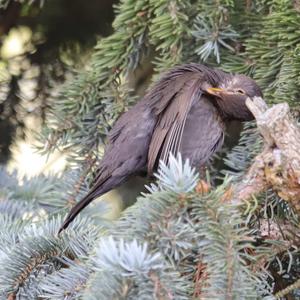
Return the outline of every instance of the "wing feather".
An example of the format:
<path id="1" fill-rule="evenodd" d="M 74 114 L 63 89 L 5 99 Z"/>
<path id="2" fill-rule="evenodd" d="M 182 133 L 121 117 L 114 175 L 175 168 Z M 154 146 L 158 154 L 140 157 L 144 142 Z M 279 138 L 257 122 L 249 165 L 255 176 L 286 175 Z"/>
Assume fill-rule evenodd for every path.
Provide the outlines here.
<path id="1" fill-rule="evenodd" d="M 177 154 L 180 147 L 183 132 L 187 116 L 194 101 L 198 101 L 202 93 L 201 87 L 203 82 L 203 77 L 198 74 L 192 74 L 183 74 L 175 79 L 173 83 L 177 86 L 170 90 L 169 91 L 169 98 L 165 92 L 162 101 L 165 106 L 162 110 L 162 103 L 160 103 L 158 121 L 154 130 L 149 148 L 148 159 L 148 171 L 150 175 L 161 158 L 167 164 L 170 153 Z M 172 85 L 171 81 L 168 85 Z M 165 101 L 167 97 L 169 101 Z"/>

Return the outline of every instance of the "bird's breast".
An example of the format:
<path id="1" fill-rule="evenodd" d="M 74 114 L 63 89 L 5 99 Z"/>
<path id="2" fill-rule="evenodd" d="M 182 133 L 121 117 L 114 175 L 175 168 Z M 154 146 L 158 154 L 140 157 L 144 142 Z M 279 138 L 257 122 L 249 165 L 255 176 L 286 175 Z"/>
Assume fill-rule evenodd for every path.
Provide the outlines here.
<path id="1" fill-rule="evenodd" d="M 180 150 L 184 158 L 189 158 L 192 165 L 197 168 L 205 164 L 215 151 L 219 149 L 223 143 L 225 126 L 216 108 L 207 97 L 203 96 L 193 104 L 188 114 L 183 133 Z"/>

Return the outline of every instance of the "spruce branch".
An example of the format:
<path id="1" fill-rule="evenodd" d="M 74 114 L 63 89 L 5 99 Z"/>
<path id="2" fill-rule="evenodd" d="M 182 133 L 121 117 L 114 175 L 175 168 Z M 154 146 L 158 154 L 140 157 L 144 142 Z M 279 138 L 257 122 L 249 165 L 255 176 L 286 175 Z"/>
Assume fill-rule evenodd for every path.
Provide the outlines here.
<path id="1" fill-rule="evenodd" d="M 155 175 L 159 180 L 155 186 L 154 184 L 149 188 L 150 193 L 145 194 L 137 200 L 136 204 L 126 210 L 111 232 L 115 237 L 133 237 L 148 241 L 150 246 L 161 251 L 173 265 L 180 264 L 188 254 L 188 249 L 195 245 L 194 237 L 195 229 L 193 225 L 188 222 L 189 218 L 186 210 L 187 206 L 190 201 L 188 195 L 196 186 L 198 176 L 193 168 L 189 165 L 188 161 L 183 161 L 180 153 L 176 160 L 172 155 L 168 165 L 161 163 L 157 174 Z M 143 211 L 147 211 L 146 216 Z"/>
<path id="2" fill-rule="evenodd" d="M 253 241 L 236 206 L 224 204 L 222 197 L 228 186 L 228 181 L 215 190 L 208 193 L 198 193 L 194 181 L 195 175 L 180 158 L 171 159 L 169 166 L 161 164 L 158 174 L 158 183 L 150 189 L 151 193 L 139 198 L 136 204 L 125 212 L 114 228 L 110 229 L 110 234 L 119 238 L 125 237 L 130 240 L 134 237 L 148 242 L 149 248 L 160 252 L 169 264 L 182 275 L 182 279 L 191 285 L 194 279 L 198 278 L 206 279 L 199 289 L 199 282 L 194 282 L 194 289 L 196 286 L 202 297 L 226 297 L 233 298 L 237 295 L 250 299 L 256 295 L 254 275 L 248 269 L 245 261 L 252 258 L 243 251 L 252 248 L 251 242 Z M 185 188 L 173 191 L 177 181 L 184 187 L 190 182 L 190 188 Z M 201 278 L 198 268 L 200 262 L 206 269 L 201 271 L 208 275 Z M 186 184 L 182 184 L 174 174 L 186 174 L 180 177 Z"/>
<path id="3" fill-rule="evenodd" d="M 88 259 L 80 258 L 80 262 L 67 259 L 65 256 L 62 261 L 66 267 L 61 269 L 42 279 L 39 285 L 39 296 L 43 299 L 63 299 L 67 300 L 76 299 L 81 299 L 91 272 L 91 266 L 84 261 Z"/>
<path id="4" fill-rule="evenodd" d="M 20 295 L 24 294 L 34 298 L 36 297 L 39 289 L 39 283 L 42 278 L 54 272 L 64 266 L 61 259 L 65 257 L 72 259 L 85 255 L 90 251 L 97 238 L 99 231 L 87 220 L 82 219 L 76 220 L 68 232 L 63 234 L 61 238 L 56 236 L 59 227 L 61 223 L 62 219 L 59 217 L 26 227 L 19 236 L 15 244 L 8 251 L 1 261 L 2 267 L 0 271 L 0 290 L 7 294 L 14 295 Z"/>
<path id="5" fill-rule="evenodd" d="M 196 19 L 194 31 L 192 33 L 196 40 L 201 45 L 196 50 L 196 52 L 201 58 L 204 62 L 213 54 L 218 64 L 220 63 L 220 48 L 224 47 L 225 48 L 234 53 L 234 48 L 229 43 L 235 42 L 239 36 L 235 30 L 228 25 L 220 24 L 211 18 L 198 16 Z"/>
<path id="6" fill-rule="evenodd" d="M 239 179 L 243 176 L 246 170 L 250 167 L 253 160 L 262 150 L 263 144 L 263 140 L 258 131 L 255 121 L 250 122 L 246 122 L 240 138 L 238 144 L 228 153 L 224 159 L 226 166 L 230 168 L 228 169 L 220 171 L 225 175 L 228 174 L 238 178 Z"/>
<path id="7" fill-rule="evenodd" d="M 196 197 L 193 202 L 192 216 L 199 236 L 198 241 L 199 250 L 203 257 L 201 262 L 206 265 L 207 280 L 204 287 L 201 290 L 201 296 L 204 298 L 233 299 L 238 296 L 241 299 L 250 299 L 257 296 L 255 289 L 255 276 L 248 269 L 246 265 L 247 260 L 252 258 L 246 254 L 245 250 L 253 248 L 251 235 L 243 221 L 242 217 L 235 205 L 228 205 L 223 203 L 222 198 L 231 181 L 226 180 L 224 184 L 207 194 Z M 217 266 L 221 266 L 222 272 Z"/>
<path id="8" fill-rule="evenodd" d="M 163 189 L 176 192 L 177 194 L 183 193 L 187 193 L 193 190 L 197 183 L 198 179 L 198 175 L 195 169 L 190 167 L 189 160 L 183 161 L 181 154 L 176 157 L 170 153 L 169 164 L 168 166 L 163 162 L 160 163 L 159 171 L 155 176 L 159 181 L 159 185 L 163 187 Z"/>
<path id="9" fill-rule="evenodd" d="M 181 62 L 183 57 L 183 43 L 185 38 L 190 35 L 190 31 L 188 29 L 188 19 L 187 13 L 192 5 L 188 1 L 170 0 L 149 0 L 153 11 L 153 16 L 149 30 L 150 41 L 158 52 L 158 56 L 156 62 L 157 70 L 160 71 L 172 66 Z"/>
<path id="10" fill-rule="evenodd" d="M 23 3 L 25 2 L 26 4 L 31 5 L 35 2 L 39 2 L 40 7 L 44 6 L 45 0 L 0 0 L 0 9 L 6 9 L 9 3 L 12 1 Z"/>
<path id="11" fill-rule="evenodd" d="M 96 251 L 96 255 L 93 268 L 95 272 L 87 284 L 89 286 L 83 299 L 114 299 L 112 298 L 124 299 L 188 299 L 184 281 L 180 279 L 180 275 L 173 270 L 164 260 L 160 253 L 150 252 L 147 243 L 139 243 L 135 240 L 128 242 L 121 239 L 119 241 L 110 237 L 101 239 Z"/>
<path id="12" fill-rule="evenodd" d="M 288 94 L 292 93 L 290 98 L 284 96 L 286 102 L 287 101 L 291 107 L 295 106 L 297 102 L 295 95 L 299 89 L 299 84 L 298 80 L 299 68 L 297 58 L 296 60 L 300 41 L 298 32 L 300 21 L 299 13 L 294 9 L 292 1 L 270 1 L 270 3 L 261 5 L 268 8 L 273 12 L 266 14 L 263 18 L 260 29 L 245 41 L 246 53 L 246 57 L 254 63 L 254 77 L 264 91 L 265 96 L 269 102 L 277 103 L 283 99 L 276 95 L 283 95 L 282 91 L 288 87 L 293 87 Z M 288 81 L 283 80 L 288 77 Z"/>

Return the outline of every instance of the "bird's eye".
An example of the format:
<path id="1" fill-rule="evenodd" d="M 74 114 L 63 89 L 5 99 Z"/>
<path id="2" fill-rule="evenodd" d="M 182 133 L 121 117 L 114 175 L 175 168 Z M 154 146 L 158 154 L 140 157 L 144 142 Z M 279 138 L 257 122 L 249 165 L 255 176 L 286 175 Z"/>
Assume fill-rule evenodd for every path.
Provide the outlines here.
<path id="1" fill-rule="evenodd" d="M 244 95 L 245 93 L 245 91 L 241 89 L 236 90 L 237 93 L 242 94 Z"/>

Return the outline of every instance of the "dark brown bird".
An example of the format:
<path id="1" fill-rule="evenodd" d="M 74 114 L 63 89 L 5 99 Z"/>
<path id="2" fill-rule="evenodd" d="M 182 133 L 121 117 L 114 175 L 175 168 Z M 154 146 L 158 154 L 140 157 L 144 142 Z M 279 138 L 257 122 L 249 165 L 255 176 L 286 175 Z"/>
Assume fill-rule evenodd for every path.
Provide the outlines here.
<path id="1" fill-rule="evenodd" d="M 236 120 L 245 121 L 252 120 L 253 116 L 244 103 L 248 97 L 262 96 L 261 90 L 253 80 L 243 75 L 232 75 L 216 69 L 212 69 L 202 65 L 193 63 L 175 67 L 164 75 L 148 92 L 143 99 L 122 115 L 111 130 L 108 136 L 108 141 L 103 158 L 93 185 L 89 193 L 72 208 L 61 227 L 59 232 L 66 228 L 82 209 L 94 199 L 114 188 L 127 180 L 129 176 L 147 169 L 150 176 L 157 167 L 160 159 L 167 162 L 170 152 L 176 155 L 179 151 L 184 159 L 189 158 L 192 165 L 198 168 L 204 165 L 212 155 L 223 144 L 225 126 L 223 121 L 230 120 Z"/>

